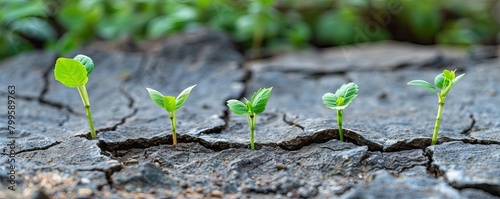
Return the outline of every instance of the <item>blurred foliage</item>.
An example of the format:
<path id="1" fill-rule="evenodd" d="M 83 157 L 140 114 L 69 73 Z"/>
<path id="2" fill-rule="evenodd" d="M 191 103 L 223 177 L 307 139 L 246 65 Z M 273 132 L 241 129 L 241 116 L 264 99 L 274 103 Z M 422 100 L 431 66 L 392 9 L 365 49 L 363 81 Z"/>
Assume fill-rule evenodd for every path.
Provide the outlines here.
<path id="1" fill-rule="evenodd" d="M 497 44 L 500 30 L 500 2 L 496 0 L 483 0 L 479 1 L 465 0 L 316 0 L 312 1 L 296 0 L 0 0 L 0 59 L 26 50 L 43 48 L 63 53 L 96 39 L 117 40 L 126 37 L 136 41 L 167 36 L 174 33 L 193 30 L 203 26 L 207 26 L 225 32 L 230 35 L 241 50 L 255 57 L 302 48 L 332 46 L 391 39 L 424 44 L 433 44 L 437 43 L 461 45 L 484 44 Z"/>

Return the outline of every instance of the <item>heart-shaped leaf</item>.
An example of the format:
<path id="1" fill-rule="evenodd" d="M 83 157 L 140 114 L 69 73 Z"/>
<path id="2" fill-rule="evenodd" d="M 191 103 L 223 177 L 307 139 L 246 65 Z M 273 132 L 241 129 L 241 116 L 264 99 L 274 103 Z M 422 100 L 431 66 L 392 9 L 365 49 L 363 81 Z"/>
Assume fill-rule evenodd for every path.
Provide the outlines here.
<path id="1" fill-rule="evenodd" d="M 85 85 L 88 81 L 87 72 L 84 65 L 80 63 L 80 62 L 73 59 L 63 58 L 58 58 L 55 65 L 54 74 L 56 80 L 61 82 L 64 85 L 68 87 L 72 88 Z"/>

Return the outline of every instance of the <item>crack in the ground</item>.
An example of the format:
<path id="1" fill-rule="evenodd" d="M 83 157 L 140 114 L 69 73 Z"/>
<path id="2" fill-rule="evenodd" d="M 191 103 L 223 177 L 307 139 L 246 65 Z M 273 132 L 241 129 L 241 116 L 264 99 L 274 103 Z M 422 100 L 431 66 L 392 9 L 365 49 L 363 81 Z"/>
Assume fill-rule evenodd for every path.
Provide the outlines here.
<path id="1" fill-rule="evenodd" d="M 284 122 L 291 126 L 292 127 L 296 127 L 300 128 L 303 132 L 305 128 L 303 128 L 305 127 L 292 121 L 287 120 L 287 114 L 285 113 L 283 113 L 283 117 L 282 118 L 283 122 Z"/>
<path id="2" fill-rule="evenodd" d="M 79 169 L 76 171 L 95 171 L 102 172 L 105 174 L 105 178 L 107 183 L 111 190 L 113 187 L 113 181 L 111 178 L 114 173 L 117 172 L 121 171 L 123 168 L 123 166 L 119 165 L 115 166 L 114 166 L 107 169 L 100 169 L 96 168 L 90 169 Z M 101 191 L 103 187 L 97 187 L 98 190 Z"/>
<path id="3" fill-rule="evenodd" d="M 50 82 L 49 78 L 53 68 L 52 66 L 48 67 L 47 67 L 46 71 L 44 71 L 43 75 L 43 79 L 44 83 L 43 87 L 39 95 L 38 99 L 40 100 L 44 99 L 44 97 L 48 91 L 50 86 Z M 52 60 L 51 64 L 56 63 L 56 61 L 59 56 L 59 54 L 54 54 L 52 58 L 53 62 Z"/>
<path id="4" fill-rule="evenodd" d="M 58 125 L 60 127 L 62 127 L 65 123 L 69 121 L 70 117 L 69 115 L 65 115 L 64 121 L 63 119 Z"/>
<path id="5" fill-rule="evenodd" d="M 247 92 L 249 83 L 252 78 L 252 72 L 245 67 L 244 65 L 240 64 L 240 69 L 244 70 L 245 73 L 243 79 L 241 79 L 241 83 L 243 84 L 243 89 L 239 96 L 238 96 L 234 99 L 242 100 Z M 231 120 L 231 111 L 227 105 L 226 104 L 227 101 L 234 98 L 232 98 L 224 100 L 223 105 L 225 108 L 223 112 L 222 118 L 224 120 L 225 124 L 222 129 L 224 129 L 228 128 L 230 120 Z"/>
<path id="6" fill-rule="evenodd" d="M 54 146 L 58 145 L 62 143 L 61 141 L 55 141 L 55 142 L 49 145 L 41 147 L 37 147 L 26 149 L 20 150 L 18 152 L 17 150 L 15 154 L 17 155 L 22 153 L 36 151 L 42 150 L 46 150 Z M 8 154 L 2 153 L 2 155 L 10 155 Z"/>
<path id="7" fill-rule="evenodd" d="M 473 128 L 474 128 L 476 121 L 474 116 L 471 112 L 471 114 L 469 114 L 469 117 L 472 121 L 469 127 L 461 132 L 461 134 L 463 134 L 467 136 L 468 137 L 470 136 L 470 132 L 471 133 Z"/>

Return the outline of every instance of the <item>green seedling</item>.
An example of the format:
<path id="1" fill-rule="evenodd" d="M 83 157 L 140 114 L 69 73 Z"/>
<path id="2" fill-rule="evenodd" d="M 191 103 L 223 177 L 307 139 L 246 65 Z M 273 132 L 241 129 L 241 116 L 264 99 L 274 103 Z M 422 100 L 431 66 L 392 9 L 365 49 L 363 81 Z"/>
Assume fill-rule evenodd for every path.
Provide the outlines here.
<path id="1" fill-rule="evenodd" d="M 267 88 L 261 89 L 254 93 L 250 101 L 245 98 L 245 103 L 237 100 L 233 99 L 227 101 L 227 105 L 232 112 L 238 115 L 246 115 L 248 124 L 250 128 L 250 142 L 251 150 L 255 150 L 254 143 L 254 132 L 256 124 L 258 114 L 262 113 L 265 109 L 272 90 L 272 86 L 271 88 Z"/>
<path id="2" fill-rule="evenodd" d="M 445 70 L 443 72 L 435 77 L 434 83 L 436 87 L 440 89 L 440 92 L 433 86 L 429 83 L 423 80 L 414 80 L 407 83 L 407 84 L 424 88 L 429 90 L 437 94 L 438 98 L 438 112 L 436 118 L 434 130 L 431 145 L 435 145 L 437 141 L 439 128 L 440 124 L 443 107 L 445 103 L 446 96 L 449 92 L 455 83 L 456 84 L 465 74 L 460 75 L 455 77 L 455 71 Z"/>
<path id="3" fill-rule="evenodd" d="M 336 94 L 330 93 L 328 93 L 324 94 L 322 98 L 323 102 L 326 106 L 328 108 L 336 110 L 337 114 L 337 120 L 339 132 L 340 141 L 344 141 L 343 131 L 342 126 L 344 110 L 353 100 L 358 94 L 359 87 L 354 83 L 350 82 L 352 83 L 344 84 L 334 93 Z"/>
<path id="4" fill-rule="evenodd" d="M 64 85 L 70 88 L 77 88 L 79 92 L 81 98 L 84 105 L 89 123 L 91 134 L 91 138 L 94 139 L 96 138 L 96 134 L 93 123 L 89 99 L 87 91 L 85 84 L 86 84 L 88 80 L 88 76 L 92 73 L 94 66 L 92 59 L 87 56 L 79 54 L 72 59 L 66 58 L 58 58 L 55 65 L 54 74 L 56 80 L 60 82 Z"/>
<path id="5" fill-rule="evenodd" d="M 173 141 L 173 147 L 176 147 L 177 143 L 176 126 L 176 111 L 184 104 L 188 97 L 191 91 L 196 85 L 193 85 L 183 90 L 177 97 L 171 96 L 165 96 L 159 92 L 155 90 L 150 88 L 146 88 L 151 98 L 155 103 L 161 107 L 163 107 L 167 112 L 168 113 L 171 124 Z"/>

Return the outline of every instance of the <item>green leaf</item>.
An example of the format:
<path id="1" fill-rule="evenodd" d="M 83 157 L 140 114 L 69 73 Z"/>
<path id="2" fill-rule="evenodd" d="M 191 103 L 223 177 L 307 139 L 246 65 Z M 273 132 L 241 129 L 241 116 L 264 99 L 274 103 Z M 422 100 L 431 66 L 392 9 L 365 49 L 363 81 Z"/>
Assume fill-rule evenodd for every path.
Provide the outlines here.
<path id="1" fill-rule="evenodd" d="M 466 73 L 462 74 L 458 76 L 454 79 L 453 80 L 453 84 L 456 84 L 465 74 Z"/>
<path id="2" fill-rule="evenodd" d="M 438 91 L 429 83 L 423 80 L 414 80 L 407 83 L 407 85 L 409 85 L 421 87 L 429 90 L 433 92 L 438 93 Z"/>
<path id="3" fill-rule="evenodd" d="M 434 83 L 438 88 L 443 89 L 447 87 L 448 83 L 446 83 L 447 81 L 444 77 L 443 73 L 440 74 L 435 77 Z"/>
<path id="4" fill-rule="evenodd" d="M 74 59 L 78 61 L 85 66 L 87 73 L 87 77 L 91 74 L 94 68 L 94 64 L 92 59 L 85 55 L 79 54 L 72 59 Z"/>
<path id="5" fill-rule="evenodd" d="M 56 62 L 54 71 L 55 79 L 59 81 L 64 85 L 71 88 L 85 85 L 87 83 L 88 79 L 86 70 L 84 66 L 79 62 L 75 60 L 66 58 L 58 58 Z"/>
<path id="6" fill-rule="evenodd" d="M 260 89 L 256 92 L 253 95 L 251 101 L 251 105 L 253 113 L 258 114 L 262 113 L 265 109 L 272 90 L 272 87 L 268 88 L 262 89 Z"/>
<path id="7" fill-rule="evenodd" d="M 161 107 L 164 107 L 164 104 L 163 95 L 159 92 L 155 90 L 150 88 L 146 88 L 151 98 L 155 103 Z"/>
<path id="8" fill-rule="evenodd" d="M 240 101 L 232 99 L 227 101 L 227 105 L 232 112 L 238 115 L 243 115 L 248 114 L 248 110 L 246 105 Z"/>
<path id="9" fill-rule="evenodd" d="M 169 112 L 174 112 L 176 109 L 176 101 L 175 97 L 171 96 L 163 96 L 163 100 L 164 104 L 163 107 Z"/>
<path id="10" fill-rule="evenodd" d="M 344 84 L 335 92 L 335 94 L 331 93 L 327 93 L 323 95 L 322 99 L 324 104 L 329 108 L 338 110 L 339 109 L 343 109 L 347 107 L 357 95 L 359 88 L 356 84 L 351 82 L 352 83 Z"/>
<path id="11" fill-rule="evenodd" d="M 322 99 L 324 104 L 329 107 L 335 107 L 337 106 L 337 102 L 338 98 L 335 94 L 331 93 L 327 93 L 323 95 Z"/>
<path id="12" fill-rule="evenodd" d="M 189 87 L 184 90 L 177 96 L 176 101 L 176 110 L 178 109 L 184 104 L 188 97 L 191 91 L 196 85 L 192 85 L 194 86 Z"/>
<path id="13" fill-rule="evenodd" d="M 359 88 L 355 83 L 351 82 L 352 83 L 344 84 L 336 91 L 335 95 L 339 98 L 344 98 L 343 103 L 340 105 L 336 105 L 339 106 L 346 106 L 351 103 L 351 102 L 357 95 Z"/>

